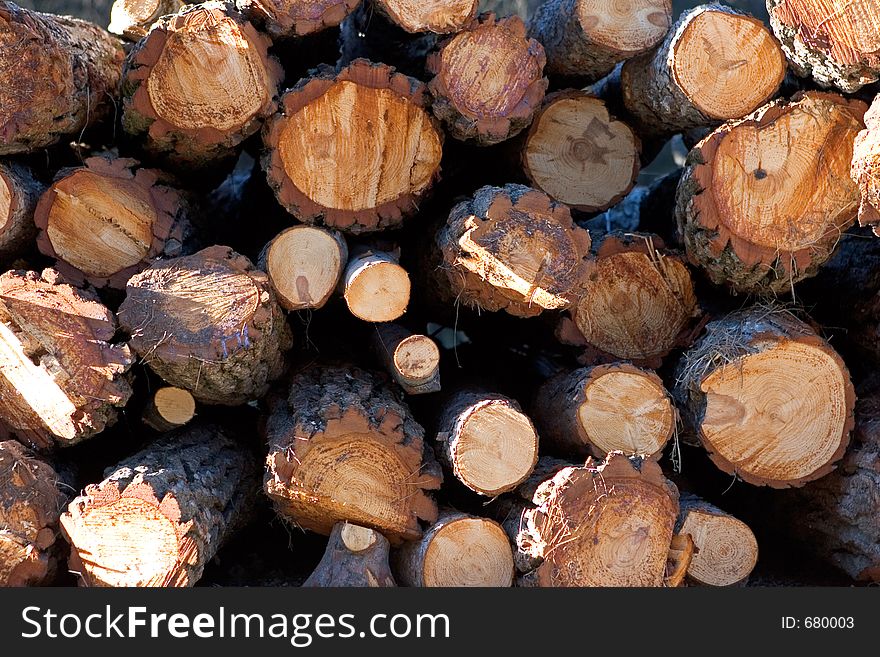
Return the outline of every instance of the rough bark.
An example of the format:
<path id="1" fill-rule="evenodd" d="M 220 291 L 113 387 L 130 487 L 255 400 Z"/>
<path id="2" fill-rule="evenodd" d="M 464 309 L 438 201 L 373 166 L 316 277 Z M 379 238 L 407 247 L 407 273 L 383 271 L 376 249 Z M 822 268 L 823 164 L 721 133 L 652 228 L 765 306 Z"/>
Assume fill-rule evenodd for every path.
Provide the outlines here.
<path id="1" fill-rule="evenodd" d="M 398 319 L 405 313 L 410 301 L 411 284 L 409 274 L 399 263 L 398 255 L 391 252 L 369 250 L 356 251 L 347 264 L 340 285 L 345 302 L 350 312 L 359 319 L 370 322 L 389 322 Z"/>
<path id="2" fill-rule="evenodd" d="M 155 22 L 163 16 L 176 13 L 187 4 L 182 0 L 116 0 L 113 4 L 111 10 L 108 31 L 135 43 L 144 37 Z"/>
<path id="3" fill-rule="evenodd" d="M 659 235 L 667 245 L 679 247 L 674 216 L 676 192 L 682 173 L 682 169 L 676 169 L 671 172 L 656 179 L 648 185 L 635 187 L 624 199 L 604 213 L 582 224 L 592 232 L 606 233 L 619 232 L 629 233 L 639 231 Z"/>
<path id="4" fill-rule="evenodd" d="M 374 349 L 387 371 L 407 394 L 412 395 L 428 394 L 440 391 L 440 351 L 435 341 L 427 335 L 415 334 L 399 324 L 383 323 L 375 325 Z"/>
<path id="5" fill-rule="evenodd" d="M 395 587 L 396 584 L 389 565 L 389 553 L 390 545 L 387 539 L 377 531 L 345 522 L 334 524 L 324 556 L 316 568 L 302 586 L 307 587 Z"/>
<path id="6" fill-rule="evenodd" d="M 875 233 L 880 237 L 880 101 L 875 99 L 864 116 L 866 128 L 857 135 L 854 142 L 852 162 L 850 176 L 857 186 L 861 197 L 858 215 L 859 224 L 863 226 L 871 225 Z"/>
<path id="7" fill-rule="evenodd" d="M 361 0 L 235 0 L 238 8 L 255 24 L 259 26 L 274 40 L 310 35 L 338 25 L 361 4 Z"/>
<path id="8" fill-rule="evenodd" d="M 34 212 L 38 199 L 45 189 L 44 185 L 37 180 L 31 170 L 22 164 L 8 161 L 0 163 L 0 262 L 7 263 L 24 254 L 31 248 L 37 232 L 34 223 Z"/>
<path id="9" fill-rule="evenodd" d="M 195 415 L 196 406 L 194 398 L 189 391 L 179 388 L 166 386 L 159 389 L 151 397 L 142 415 L 142 421 L 149 426 L 159 432 L 167 432 L 182 427 L 192 420 Z"/>

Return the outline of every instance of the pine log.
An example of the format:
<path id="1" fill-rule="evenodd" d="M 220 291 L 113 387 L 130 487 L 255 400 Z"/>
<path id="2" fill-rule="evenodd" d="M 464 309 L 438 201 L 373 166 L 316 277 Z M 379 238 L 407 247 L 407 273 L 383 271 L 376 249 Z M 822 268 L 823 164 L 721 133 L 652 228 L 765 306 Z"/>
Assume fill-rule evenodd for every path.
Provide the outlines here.
<path id="1" fill-rule="evenodd" d="M 670 588 L 675 588 L 685 586 L 687 574 L 693 559 L 697 551 L 694 541 L 690 534 L 677 534 L 673 535 L 666 563 L 664 586 Z"/>
<path id="2" fill-rule="evenodd" d="M 437 516 L 437 507 L 425 491 L 439 488 L 442 477 L 437 465 L 423 441 L 424 430 L 412 417 L 407 407 L 376 375 L 353 367 L 327 367 L 313 365 L 292 377 L 288 398 L 275 399 L 265 428 L 269 450 L 264 487 L 280 516 L 299 527 L 328 535 L 336 522 L 347 521 L 380 531 L 394 544 L 419 538 L 422 533 L 418 520 L 433 522 Z"/>
<path id="3" fill-rule="evenodd" d="M 656 367 L 673 348 L 690 345 L 700 313 L 691 275 L 682 258 L 674 251 L 666 249 L 661 239 L 654 235 L 642 233 L 609 234 L 593 243 L 594 258 L 589 261 L 581 276 L 579 287 L 572 292 L 573 302 L 567 315 L 558 325 L 557 336 L 562 342 L 584 348 L 580 359 L 585 365 L 618 360 L 630 360 L 637 364 Z"/>
<path id="4" fill-rule="evenodd" d="M 547 96 L 543 107 L 536 115 L 525 141 L 522 151 L 523 168 L 532 185 L 557 201 L 584 212 L 602 211 L 614 205 L 631 190 L 637 179 L 640 168 L 640 140 L 629 126 L 610 115 L 603 101 L 586 92 L 578 91 L 565 91 Z"/>
<path id="5" fill-rule="evenodd" d="M 297 225 L 286 229 L 266 245 L 259 258 L 259 268 L 265 271 L 281 306 L 290 311 L 322 308 L 338 286 L 348 260 L 348 249 L 345 239 L 337 232 L 313 226 Z"/>
<path id="6" fill-rule="evenodd" d="M 491 497 L 513 490 L 530 476 L 538 459 L 538 435 L 532 422 L 516 401 L 499 394 L 462 390 L 451 397 L 441 411 L 436 440 L 436 450 L 438 458 L 462 484 L 478 494 Z"/>
<path id="7" fill-rule="evenodd" d="M 705 334 L 683 358 L 678 366 L 674 392 L 684 417 L 692 431 L 720 469 L 752 484 L 779 488 L 799 486 L 824 476 L 832 470 L 845 452 L 853 425 L 854 392 L 847 367 L 839 355 L 806 324 L 784 310 L 765 306 L 755 306 L 709 323 Z"/>
<path id="8" fill-rule="evenodd" d="M 30 11 L 5 0 L 0 3 L 0 131 L 0 155 L 29 152 L 53 145 L 66 137 L 78 137 L 84 130 L 111 115 L 117 98 L 124 54 L 120 41 L 97 26 L 82 20 Z"/>
<path id="9" fill-rule="evenodd" d="M 182 0 L 115 0 L 111 8 L 110 23 L 107 29 L 112 33 L 134 42 L 138 41 L 146 35 L 154 23 L 164 16 L 176 13 L 187 4 Z"/>
<path id="10" fill-rule="evenodd" d="M 34 212 L 38 199 L 45 189 L 44 185 L 37 180 L 29 168 L 21 164 L 9 161 L 0 162 L 0 261 L 5 264 L 24 254 L 31 248 L 37 232 L 34 223 Z"/>
<path id="11" fill-rule="evenodd" d="M 80 285 L 87 282 L 97 287 L 123 288 L 130 277 L 146 268 L 150 262 L 160 257 L 178 257 L 190 232 L 188 200 L 182 193 L 170 186 L 164 174 L 154 169 L 142 168 L 136 159 L 99 156 L 86 159 L 83 167 L 62 170 L 37 205 L 33 220 L 40 232 L 36 243 L 41 253 L 56 260 L 55 268 L 69 280 Z"/>
<path id="12" fill-rule="evenodd" d="M 314 76 L 303 80 L 283 96 L 281 113 L 269 120 L 263 135 L 266 151 L 262 160 L 269 182 L 282 206 L 300 220 L 309 223 L 320 221 L 326 225 L 355 234 L 399 226 L 405 217 L 417 211 L 418 202 L 438 177 L 442 148 L 442 134 L 427 111 L 428 101 L 425 85 L 384 65 L 357 60 L 339 73 L 328 67 L 321 68 Z"/>
<path id="13" fill-rule="evenodd" d="M 433 77 L 428 86 L 434 98 L 433 112 L 445 125 L 450 135 L 459 140 L 471 140 L 482 146 L 492 145 L 513 137 L 529 126 L 536 111 L 540 108 L 548 83 L 543 73 L 546 58 L 540 42 L 527 37 L 524 23 L 516 16 L 497 19 L 493 13 L 482 15 L 468 27 L 440 44 L 437 51 L 427 59 L 427 69 Z"/>
<path id="14" fill-rule="evenodd" d="M 455 33 L 465 28 L 476 16 L 480 0 L 374 0 L 374 7 L 403 29 L 411 33 L 431 32 L 438 34 Z"/>
<path id="15" fill-rule="evenodd" d="M 127 55 L 123 85 L 124 100 L 122 124 L 125 131 L 141 141 L 146 152 L 172 170 L 191 177 L 234 160 L 240 143 L 259 130 L 262 121 L 276 110 L 277 90 L 283 72 L 277 60 L 266 53 L 271 42 L 248 22 L 228 3 L 212 1 L 185 7 L 178 13 L 161 19 Z"/>
<path id="16" fill-rule="evenodd" d="M 398 319 L 405 313 L 410 300 L 411 285 L 409 275 L 399 263 L 399 259 L 395 253 L 369 250 L 364 250 L 356 253 L 350 259 L 345 269 L 340 285 L 348 309 L 357 318 L 370 322 L 389 322 Z"/>
<path id="17" fill-rule="evenodd" d="M 58 533 L 58 520 L 66 499 L 59 489 L 59 477 L 52 467 L 16 441 L 0 442 L 0 587 L 34 586 L 48 583 L 57 568 L 56 555 L 53 549 Z"/>
<path id="18" fill-rule="evenodd" d="M 116 318 L 93 294 L 77 290 L 68 284 L 51 268 L 41 272 L 10 271 L 0 276 L 0 424 L 3 433 L 11 433 L 31 446 L 43 450 L 71 445 L 98 434 L 117 420 L 117 408 L 125 405 L 132 392 L 125 374 L 133 362 L 127 345 L 112 343 L 117 326 Z"/>
<path id="19" fill-rule="evenodd" d="M 385 368 L 408 395 L 428 394 L 440 391 L 440 351 L 435 341 L 427 335 L 414 334 L 399 324 L 383 323 L 376 325 L 374 347 Z"/>
<path id="20" fill-rule="evenodd" d="M 854 144 L 850 176 L 857 186 L 861 197 L 858 215 L 859 224 L 863 226 L 872 225 L 876 235 L 880 236 L 880 100 L 875 99 L 864 116 L 866 128 L 857 134 Z"/>
<path id="21" fill-rule="evenodd" d="M 377 531 L 346 522 L 339 522 L 334 525 L 324 556 L 316 568 L 302 586 L 309 587 L 395 587 L 396 584 L 389 565 L 389 551 L 390 545 L 387 539 Z"/>
<path id="22" fill-rule="evenodd" d="M 408 542 L 395 552 L 392 563 L 398 580 L 403 586 L 414 587 L 509 587 L 513 584 L 514 566 L 511 544 L 503 528 L 492 520 L 447 509 L 440 514 L 437 522 L 428 529 L 420 540 Z"/>
<path id="23" fill-rule="evenodd" d="M 680 512 L 675 531 L 692 536 L 696 551 L 687 569 L 687 577 L 690 582 L 700 585 L 715 586 L 729 586 L 744 583 L 756 565 L 758 557 L 758 545 L 754 533 L 744 522 L 693 495 L 683 493 L 680 499 Z"/>
<path id="24" fill-rule="evenodd" d="M 611 453 L 604 462 L 587 461 L 585 465 L 565 467 L 537 487 L 530 504 L 510 511 L 505 526 L 515 545 L 515 562 L 520 573 L 519 586 L 559 587 L 611 586 L 622 587 L 648 586 L 657 587 L 667 585 L 667 563 L 673 543 L 673 531 L 679 509 L 677 488 L 667 480 L 656 462 L 628 458 L 619 453 Z M 677 542 L 674 550 L 681 551 Z"/>
<path id="25" fill-rule="evenodd" d="M 877 81 L 880 76 L 880 6 L 873 2 L 840 3 L 823 0 L 766 0 L 772 28 L 795 72 L 802 77 L 810 76 L 823 87 L 834 86 L 847 93 L 853 93 L 865 85 Z"/>
<path id="26" fill-rule="evenodd" d="M 159 389 L 151 398 L 142 415 L 142 421 L 149 426 L 159 432 L 167 432 L 184 426 L 195 416 L 196 404 L 192 395 L 189 391 L 175 387 L 167 386 Z"/>
<path id="27" fill-rule="evenodd" d="M 258 489 L 258 466 L 251 454 L 224 434 L 219 427 L 210 425 L 186 429 L 152 444 L 109 471 L 100 483 L 87 486 L 82 494 L 71 502 L 61 520 L 61 528 L 71 547 L 69 569 L 80 577 L 80 585 L 107 587 L 185 587 L 194 585 L 225 539 L 245 521 Z"/>
<path id="28" fill-rule="evenodd" d="M 607 233 L 618 232 L 629 233 L 637 231 L 652 233 L 660 236 L 667 245 L 680 246 L 675 226 L 674 213 L 676 192 L 682 173 L 682 169 L 675 169 L 665 175 L 659 176 L 646 186 L 637 186 L 617 204 L 602 214 L 580 224 L 592 232 Z"/>
<path id="29" fill-rule="evenodd" d="M 310 35 L 338 25 L 361 4 L 361 0 L 235 0 L 237 7 L 255 24 L 259 26 L 274 40 Z"/>
<path id="30" fill-rule="evenodd" d="M 812 275 L 829 258 L 842 232 L 855 221 L 860 192 L 849 176 L 855 136 L 863 127 L 864 103 L 819 91 L 796 95 L 790 102 L 774 101 L 743 120 L 725 124 L 699 143 L 688 156 L 677 196 L 676 216 L 690 262 L 701 266 L 714 283 L 727 285 L 737 292 L 783 294 L 791 291 L 793 284 Z"/>
<path id="31" fill-rule="evenodd" d="M 444 301 L 489 311 L 503 310 L 517 317 L 533 317 L 546 310 L 559 310 L 571 303 L 570 294 L 578 282 L 590 248 L 590 235 L 573 223 L 568 207 L 539 192 L 521 185 L 507 185 L 502 188 L 486 186 L 478 190 L 472 198 L 454 207 L 445 226 L 437 233 L 435 258 L 439 261 L 434 280 L 437 295 Z"/>
<path id="32" fill-rule="evenodd" d="M 658 459 L 675 432 L 677 413 L 661 380 L 655 373 L 626 363 L 616 363 L 563 372 L 549 379 L 539 388 L 534 405 L 534 415 L 543 443 L 551 445 L 558 453 L 571 457 L 592 455 L 602 459 L 611 451 L 621 451 L 626 455 Z"/>
<path id="33" fill-rule="evenodd" d="M 543 44 L 547 54 L 547 74 L 570 86 L 581 87 L 596 81 L 608 74 L 616 64 L 655 47 L 660 43 L 670 29 L 673 12 L 671 0 L 635 0 L 617 6 L 593 0 L 547 0 L 536 10 L 529 24 L 529 34 Z"/>
<path id="34" fill-rule="evenodd" d="M 269 383 L 282 374 L 285 364 L 284 352 L 291 346 L 290 330 L 264 273 L 254 268 L 247 258 L 224 246 L 213 246 L 189 256 L 157 262 L 128 281 L 125 299 L 119 310 L 120 325 L 132 335 L 131 348 L 168 384 L 189 390 L 197 401 L 210 404 L 237 405 L 259 398 L 268 390 Z"/>

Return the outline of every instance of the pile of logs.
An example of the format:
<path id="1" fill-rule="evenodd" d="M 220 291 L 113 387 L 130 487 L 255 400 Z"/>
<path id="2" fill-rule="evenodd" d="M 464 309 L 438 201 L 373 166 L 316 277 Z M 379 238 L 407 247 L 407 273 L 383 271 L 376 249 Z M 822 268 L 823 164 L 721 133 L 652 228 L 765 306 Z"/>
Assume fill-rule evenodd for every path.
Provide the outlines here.
<path id="1" fill-rule="evenodd" d="M 771 25 L 720 3 L 704 4 L 674 17 L 670 0 L 611 3 L 547 0 L 529 17 L 479 13 L 478 0 L 213 0 L 192 6 L 176 0 L 116 0 L 107 29 L 73 18 L 40 13 L 0 0 L 0 272 L 0 585 L 191 586 L 237 568 L 240 583 L 318 586 L 729 586 L 778 575 L 763 569 L 758 554 L 783 555 L 794 545 L 841 580 L 880 581 L 880 380 L 880 238 L 880 205 L 880 100 L 870 108 L 869 84 L 880 78 L 880 6 L 866 2 L 851 10 L 812 0 L 767 0 Z M 241 553 L 289 539 L 294 575 L 278 577 Z M 660 177 L 643 171 L 672 140 L 690 148 L 685 161 Z M 787 582 L 814 583 L 785 571 Z"/>

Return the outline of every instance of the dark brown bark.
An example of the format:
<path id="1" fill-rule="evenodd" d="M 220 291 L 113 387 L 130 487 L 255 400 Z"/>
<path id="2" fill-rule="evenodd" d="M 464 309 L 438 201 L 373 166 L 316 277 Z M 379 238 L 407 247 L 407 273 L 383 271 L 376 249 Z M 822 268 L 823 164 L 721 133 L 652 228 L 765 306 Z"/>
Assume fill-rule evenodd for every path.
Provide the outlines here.
<path id="1" fill-rule="evenodd" d="M 6 264 L 27 253 L 32 247 L 37 232 L 34 222 L 34 210 L 41 195 L 46 187 L 35 178 L 31 170 L 22 164 L 8 161 L 0 164 L 0 261 Z"/>

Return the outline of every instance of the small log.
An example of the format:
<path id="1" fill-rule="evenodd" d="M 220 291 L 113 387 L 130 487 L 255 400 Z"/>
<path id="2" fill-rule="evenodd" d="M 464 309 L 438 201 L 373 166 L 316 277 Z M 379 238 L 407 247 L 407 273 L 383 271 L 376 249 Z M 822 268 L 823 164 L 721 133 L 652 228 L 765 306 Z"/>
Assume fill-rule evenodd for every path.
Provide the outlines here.
<path id="1" fill-rule="evenodd" d="M 217 425 L 186 429 L 150 445 L 140 452 L 122 462 L 100 483 L 87 486 L 82 494 L 71 502 L 61 520 L 61 528 L 71 547 L 69 569 L 80 577 L 82 587 L 189 587 L 199 581 L 206 563 L 212 559 L 226 538 L 245 521 L 258 489 L 258 466 L 250 453 L 225 435 Z"/>
<path id="2" fill-rule="evenodd" d="M 189 391 L 179 388 L 167 386 L 157 390 L 150 400 L 142 415 L 142 421 L 155 430 L 161 432 L 167 432 L 181 427 L 190 422 L 195 415 L 196 405 L 194 398 Z"/>
<path id="3" fill-rule="evenodd" d="M 385 368 L 408 395 L 428 394 L 440 391 L 440 352 L 436 342 L 427 335 L 415 334 L 398 324 L 382 323 L 376 325 L 375 340 L 375 349 Z"/>
<path id="4" fill-rule="evenodd" d="M 540 192 L 521 185 L 507 185 L 502 188 L 486 186 L 478 190 L 472 198 L 454 207 L 445 226 L 437 233 L 435 257 L 440 261 L 433 282 L 437 287 L 437 295 L 447 303 L 454 303 L 489 311 L 503 310 L 516 317 L 533 317 L 546 310 L 558 310 L 570 305 L 572 292 L 579 280 L 591 244 L 589 234 L 574 223 L 568 208 Z"/>
<path id="5" fill-rule="evenodd" d="M 261 397 L 268 389 L 270 382 L 280 376 L 285 366 L 284 352 L 292 345 L 290 330 L 264 273 L 254 268 L 247 258 L 224 246 L 213 246 L 189 256 L 157 262 L 128 281 L 125 299 L 119 310 L 120 325 L 132 335 L 131 347 L 156 374 L 172 385 L 190 391 L 196 400 L 209 404 L 238 405 Z"/>
<path id="6" fill-rule="evenodd" d="M 579 287 L 572 291 L 573 302 L 567 316 L 558 325 L 557 336 L 562 342 L 584 348 L 580 360 L 586 365 L 617 360 L 630 360 L 637 364 L 656 367 L 673 348 L 687 345 L 692 341 L 700 311 L 689 270 L 677 252 L 666 249 L 661 239 L 655 235 L 640 233 L 611 234 L 593 243 L 595 257 L 589 261 L 582 273 Z"/>
<path id="7" fill-rule="evenodd" d="M 138 41 L 144 37 L 155 22 L 165 15 L 175 14 L 187 4 L 182 0 L 115 0 L 111 8 L 110 23 L 107 29 L 112 33 L 134 42 Z"/>
<path id="8" fill-rule="evenodd" d="M 667 174 L 656 178 L 648 186 L 637 186 L 617 204 L 602 214 L 580 224 L 592 232 L 605 233 L 621 232 L 628 233 L 637 231 L 658 234 L 667 245 L 679 247 L 674 219 L 675 197 L 682 170 L 676 169 Z"/>
<path id="9" fill-rule="evenodd" d="M 259 268 L 266 272 L 280 304 L 285 309 L 291 311 L 320 308 L 324 306 L 338 286 L 348 260 L 348 249 L 345 239 L 337 232 L 313 226 L 297 225 L 286 229 L 266 245 L 258 260 Z"/>
<path id="10" fill-rule="evenodd" d="M 855 136 L 863 127 L 864 103 L 828 93 L 808 92 L 796 95 L 791 102 L 774 101 L 743 120 L 725 124 L 699 143 L 688 156 L 677 196 L 676 218 L 690 261 L 702 267 L 714 283 L 727 285 L 737 292 L 785 295 L 795 283 L 812 275 L 829 258 L 843 231 L 856 220 L 860 192 L 849 176 Z"/>
<path id="11" fill-rule="evenodd" d="M 411 285 L 409 275 L 405 269 L 399 265 L 397 255 L 393 253 L 369 250 L 355 253 L 348 262 L 340 284 L 345 302 L 350 312 L 357 318 L 370 322 L 389 322 L 398 319 L 405 313 L 410 300 Z"/>
<path id="12" fill-rule="evenodd" d="M 433 112 L 444 124 L 450 135 L 461 141 L 471 140 L 481 146 L 496 144 L 513 137 L 529 126 L 536 111 L 540 108 L 548 83 L 543 73 L 546 58 L 541 43 L 527 36 L 524 23 L 516 16 L 498 19 L 491 12 L 482 15 L 468 27 L 438 45 L 438 50 L 427 59 L 428 73 L 434 76 L 428 86 L 434 98 Z"/>
<path id="13" fill-rule="evenodd" d="M 87 282 L 97 287 L 123 288 L 130 277 L 146 268 L 150 262 L 160 257 L 178 257 L 191 230 L 188 219 L 189 203 L 182 193 L 170 186 L 162 173 L 154 169 L 142 168 L 135 159 L 98 156 L 87 159 L 82 167 L 62 170 L 37 205 L 34 220 L 40 232 L 37 241 L 40 252 L 56 260 L 56 269 L 69 280 L 80 285 Z"/>
<path id="14" fill-rule="evenodd" d="M 54 547 L 58 533 L 58 521 L 66 499 L 59 489 L 59 478 L 53 468 L 15 440 L 0 442 L 0 587 L 34 586 L 49 583 L 58 568 Z"/>
<path id="15" fill-rule="evenodd" d="M 655 47 L 663 40 L 671 26 L 673 13 L 671 0 L 635 0 L 619 7 L 613 7 L 590 0 L 546 0 L 535 12 L 529 24 L 529 34 L 543 44 L 547 54 L 547 74 L 568 86 L 582 87 L 598 80 L 609 74 L 616 64 Z"/>
<path id="16" fill-rule="evenodd" d="M 726 120 L 742 118 L 767 102 L 775 95 L 785 77 L 786 61 L 780 46 L 762 21 L 730 7 L 713 2 L 693 8 L 683 13 L 658 49 L 629 60 L 622 66 L 621 85 L 624 104 L 641 132 L 666 136 L 700 127 L 717 125 Z"/>
<path id="17" fill-rule="evenodd" d="M 22 8 L 10 2 L 1 2 L 0 10 L 0 88 L 0 155 L 31 152 L 58 143 L 61 139 L 78 137 L 84 130 L 111 116 L 117 97 L 124 56 L 122 45 L 118 40 L 96 25 L 69 17 L 41 13 Z"/>
<path id="18" fill-rule="evenodd" d="M 410 33 L 429 32 L 439 34 L 457 33 L 471 23 L 478 11 L 479 0 L 374 0 L 374 7 L 401 28 Z"/>
<path id="19" fill-rule="evenodd" d="M 213 1 L 183 8 L 179 13 L 160 19 L 144 38 L 127 55 L 123 85 L 124 100 L 122 122 L 125 131 L 141 141 L 145 150 L 170 169 L 193 178 L 213 167 L 220 167 L 234 160 L 239 146 L 246 138 L 258 131 L 263 120 L 275 111 L 282 71 L 277 59 L 268 55 L 269 39 L 260 33 L 228 3 Z"/>
<path id="20" fill-rule="evenodd" d="M 302 586 L 307 587 L 391 587 L 396 586 L 389 564 L 389 541 L 377 531 L 346 522 L 339 522 L 333 527 L 325 553 L 320 563 Z"/>
<path id="21" fill-rule="evenodd" d="M 529 505 L 511 508 L 504 526 L 515 543 L 515 562 L 520 573 L 519 586 L 557 587 L 610 586 L 622 587 L 650 586 L 659 587 L 667 585 L 667 565 L 671 550 L 680 551 L 678 543 L 673 547 L 673 530 L 679 510 L 677 488 L 667 480 L 656 462 L 627 458 L 619 453 L 611 453 L 604 462 L 587 461 L 585 465 L 565 467 L 537 487 Z"/>
<path id="22" fill-rule="evenodd" d="M 664 587 L 677 588 L 685 585 L 688 570 L 696 553 L 696 547 L 693 538 L 688 534 L 674 534 L 667 559 Z"/>
<path id="23" fill-rule="evenodd" d="M 542 440 L 563 455 L 580 457 L 592 455 L 602 459 L 611 451 L 621 451 L 626 455 L 658 459 L 675 432 L 677 415 L 671 399 L 660 378 L 653 372 L 625 363 L 616 363 L 563 372 L 549 379 L 539 388 L 534 405 L 534 415 Z"/>
<path id="24" fill-rule="evenodd" d="M 822 0 L 767 0 L 767 8 L 773 30 L 795 72 L 802 77 L 810 76 L 823 87 L 835 86 L 848 94 L 880 79 L 880 8 L 873 1 L 839 6 L 835 3 Z"/>
<path id="25" fill-rule="evenodd" d="M 694 434 L 720 469 L 752 484 L 781 488 L 798 486 L 822 477 L 832 470 L 845 452 L 853 425 L 854 391 L 847 368 L 840 356 L 807 325 L 786 311 L 772 307 L 756 306 L 709 323 L 705 334 L 683 358 L 678 366 L 674 392 L 683 415 Z"/>
<path id="26" fill-rule="evenodd" d="M 640 140 L 629 126 L 610 115 L 603 101 L 586 92 L 578 91 L 565 91 L 548 96 L 543 107 L 536 115 L 522 149 L 523 168 L 532 185 L 557 201 L 584 212 L 598 212 L 613 206 L 631 190 L 637 179 L 640 168 Z"/>
<path id="27" fill-rule="evenodd" d="M 116 318 L 94 295 L 72 288 L 52 268 L 41 272 L 10 271 L 0 276 L 0 422 L 4 433 L 11 433 L 31 446 L 43 450 L 71 445 L 96 435 L 117 420 L 117 408 L 125 406 L 132 392 L 125 374 L 133 363 L 128 345 L 111 343 L 117 328 Z"/>
<path id="28" fill-rule="evenodd" d="M 291 380 L 288 397 L 274 400 L 266 427 L 266 438 L 269 446 L 264 487 L 280 516 L 299 527 L 328 536 L 336 522 L 347 521 L 380 531 L 394 544 L 419 538 L 422 533 L 418 520 L 433 522 L 437 516 L 437 507 L 425 491 L 439 488 L 442 476 L 430 452 L 424 448 L 422 427 L 413 419 L 408 409 L 376 375 L 353 367 L 325 367 L 313 365 L 295 375 Z"/>
<path id="29" fill-rule="evenodd" d="M 236 6 L 255 24 L 259 26 L 274 40 L 310 35 L 338 25 L 361 4 L 361 0 L 236 0 Z"/>
<path id="30" fill-rule="evenodd" d="M 712 586 L 729 586 L 745 583 L 757 563 L 758 555 L 758 544 L 753 532 L 744 522 L 697 497 L 689 494 L 683 494 L 680 499 L 680 512 L 676 528 L 679 534 L 692 536 L 696 551 L 687 569 L 687 579 L 694 584 Z"/>
<path id="31" fill-rule="evenodd" d="M 871 225 L 876 235 L 880 236 L 880 101 L 875 99 L 864 116 L 865 128 L 855 137 L 850 176 L 858 187 L 861 199 L 858 215 L 859 224 L 863 226 Z"/>
<path id="32" fill-rule="evenodd" d="M 44 185 L 37 180 L 30 169 L 22 164 L 7 161 L 0 163 L 0 260 L 5 264 L 24 254 L 31 248 L 37 232 L 34 223 L 34 211 L 38 200 L 45 189 Z"/>
<path id="33" fill-rule="evenodd" d="M 408 542 L 395 552 L 392 563 L 400 585 L 411 587 L 509 587 L 513 584 L 514 566 L 511 544 L 503 528 L 492 520 L 446 509 L 441 513 L 436 523 L 429 528 L 420 540 Z"/>
<path id="34" fill-rule="evenodd" d="M 516 401 L 502 395 L 482 392 L 462 391 L 452 396 L 444 406 L 441 412 L 436 439 L 436 450 L 438 458 L 462 484 L 478 494 L 491 497 L 513 490 L 530 476 L 538 459 L 538 435 L 532 422 L 523 412 Z"/>

